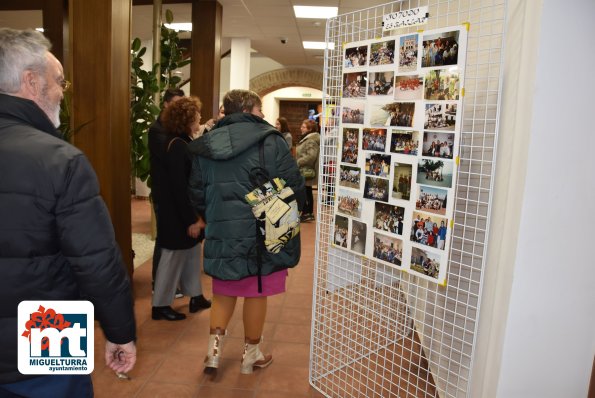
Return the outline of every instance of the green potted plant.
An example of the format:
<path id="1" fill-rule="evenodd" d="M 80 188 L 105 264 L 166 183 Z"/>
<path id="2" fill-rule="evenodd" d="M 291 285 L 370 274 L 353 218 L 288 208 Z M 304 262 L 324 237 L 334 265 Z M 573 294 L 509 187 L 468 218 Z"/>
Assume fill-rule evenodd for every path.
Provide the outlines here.
<path id="1" fill-rule="evenodd" d="M 175 70 L 190 63 L 190 59 L 185 60 L 178 33 L 162 24 L 161 29 L 161 64 L 154 64 L 151 70 L 143 70 L 144 62 L 142 58 L 146 52 L 146 47 L 141 47 L 141 42 L 139 38 L 135 38 L 132 43 L 131 50 L 131 147 L 132 181 L 138 178 L 150 187 L 149 169 L 150 169 L 148 142 L 148 130 L 159 115 L 160 109 L 154 102 L 154 94 L 179 85 L 182 79 L 174 74 Z M 165 14 L 167 23 L 173 22 L 173 13 L 168 9 Z M 161 76 L 157 77 L 157 66 L 161 66 Z"/>

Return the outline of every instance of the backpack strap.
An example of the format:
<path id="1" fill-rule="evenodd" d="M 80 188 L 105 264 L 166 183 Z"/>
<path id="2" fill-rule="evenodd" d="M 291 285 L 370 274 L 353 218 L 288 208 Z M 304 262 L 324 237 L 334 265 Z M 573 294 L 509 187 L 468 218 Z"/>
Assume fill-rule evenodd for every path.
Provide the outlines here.
<path id="1" fill-rule="evenodd" d="M 262 268 L 262 257 L 264 246 L 264 236 L 260 230 L 258 220 L 255 224 L 257 241 L 256 247 L 257 251 L 257 275 L 258 289 L 258 293 L 262 293 L 262 274 L 261 276 Z M 266 173 L 264 158 L 264 142 L 268 136 L 267 134 L 264 139 L 259 142 L 259 160 L 260 166 Z"/>

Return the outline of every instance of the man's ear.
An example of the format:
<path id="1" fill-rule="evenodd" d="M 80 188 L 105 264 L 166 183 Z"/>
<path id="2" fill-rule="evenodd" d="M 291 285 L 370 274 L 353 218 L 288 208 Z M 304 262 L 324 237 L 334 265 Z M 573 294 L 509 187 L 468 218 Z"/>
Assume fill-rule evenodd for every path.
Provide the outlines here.
<path id="1" fill-rule="evenodd" d="M 21 83 L 21 91 L 24 96 L 29 99 L 36 98 L 41 89 L 41 80 L 38 74 L 31 70 L 27 70 L 23 72 Z"/>

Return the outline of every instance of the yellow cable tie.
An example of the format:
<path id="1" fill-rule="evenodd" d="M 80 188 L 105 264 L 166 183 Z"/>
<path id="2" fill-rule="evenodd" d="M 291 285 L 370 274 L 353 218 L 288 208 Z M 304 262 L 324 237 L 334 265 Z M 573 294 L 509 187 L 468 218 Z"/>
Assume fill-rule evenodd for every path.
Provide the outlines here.
<path id="1" fill-rule="evenodd" d="M 470 29 L 470 24 L 469 22 L 465 22 L 461 24 L 464 26 L 465 26 L 466 30 L 469 31 Z"/>
<path id="2" fill-rule="evenodd" d="M 465 95 L 465 90 L 464 86 L 461 90 L 461 97 L 464 97 Z"/>
<path id="3" fill-rule="evenodd" d="M 455 162 L 458 167 L 460 163 L 460 158 L 458 155 L 455 159 Z"/>
<path id="4" fill-rule="evenodd" d="M 454 225 L 454 219 L 451 218 L 450 222 L 450 226 L 451 230 L 453 229 Z"/>
<path id="5" fill-rule="evenodd" d="M 443 279 L 443 280 L 439 282 L 439 285 L 443 287 L 445 287 L 447 283 L 445 282 L 447 282 L 446 279 Z"/>
<path id="6" fill-rule="evenodd" d="M 419 33 L 423 33 L 424 31 L 424 29 L 420 29 L 416 31 Z"/>

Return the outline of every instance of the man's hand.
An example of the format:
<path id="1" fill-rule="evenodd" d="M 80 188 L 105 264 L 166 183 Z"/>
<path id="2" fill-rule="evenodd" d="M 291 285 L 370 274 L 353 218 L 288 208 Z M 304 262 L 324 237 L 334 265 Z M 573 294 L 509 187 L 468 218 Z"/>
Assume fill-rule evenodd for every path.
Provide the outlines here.
<path id="1" fill-rule="evenodd" d="M 200 236 L 201 232 L 205 227 L 206 225 L 202 218 L 199 218 L 196 223 L 192 224 L 188 227 L 187 232 L 188 236 L 189 236 L 196 239 Z"/>
<path id="2" fill-rule="evenodd" d="M 131 342 L 124 344 L 115 344 L 109 341 L 106 341 L 106 348 L 105 353 L 106 365 L 116 372 L 119 373 L 127 373 L 132 369 L 136 361 L 136 350 L 135 343 Z"/>

